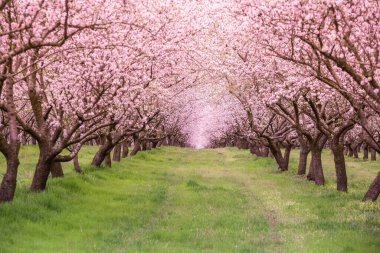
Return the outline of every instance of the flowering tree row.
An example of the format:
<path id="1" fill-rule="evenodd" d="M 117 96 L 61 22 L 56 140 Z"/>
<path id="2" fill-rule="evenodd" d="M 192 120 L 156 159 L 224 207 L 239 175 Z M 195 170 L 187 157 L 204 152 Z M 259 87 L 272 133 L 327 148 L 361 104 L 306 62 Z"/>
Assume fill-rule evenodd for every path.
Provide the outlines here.
<path id="1" fill-rule="evenodd" d="M 0 151 L 5 157 L 7 166 L 0 188 L 0 202 L 12 200 L 16 187 L 20 145 L 30 142 L 39 144 L 39 155 L 30 189 L 35 192 L 44 190 L 50 174 L 55 177 L 64 175 L 60 163 L 74 160 L 76 171 L 81 172 L 77 155 L 83 144 L 98 143 L 99 148 L 91 164 L 99 167 L 103 162 L 110 167 L 110 152 L 115 149 L 114 160 L 118 161 L 123 146 L 123 156 L 128 155 L 128 146 L 133 145 L 132 156 L 140 150 L 158 146 L 165 141 L 167 144 L 185 145 L 187 139 L 182 130 L 188 117 L 183 113 L 184 105 L 177 97 L 193 84 L 194 78 L 190 71 L 191 66 L 187 63 L 188 70 L 178 63 L 179 59 L 185 60 L 180 47 L 191 35 L 183 24 L 187 21 L 178 9 L 172 9 L 171 1 L 163 1 L 154 4 L 149 1 L 122 1 L 16 0 L 12 1 L 2 0 L 0 4 L 0 104 L 1 123 L 0 134 Z M 176 35 L 172 34 L 175 25 Z"/>
<path id="2" fill-rule="evenodd" d="M 380 7 L 377 1 L 294 1 L 265 2 L 237 1 L 233 15 L 236 28 L 223 55 L 223 72 L 232 101 L 238 104 L 240 109 L 236 109 L 235 120 L 212 140 L 212 145 L 234 144 L 243 147 L 250 147 L 252 152 L 258 155 L 266 155 L 270 153 L 275 159 L 281 171 L 288 170 L 289 153 L 292 147 L 299 146 L 300 152 L 298 175 L 306 174 L 307 157 L 311 152 L 311 161 L 307 178 L 314 181 L 318 185 L 324 185 L 324 179 L 321 155 L 322 149 L 327 146 L 331 149 L 334 157 L 338 191 L 347 191 L 347 180 L 345 160 L 345 150 L 355 154 L 362 144 L 368 160 L 368 150 L 372 150 L 373 156 L 380 151 L 380 145 L 378 132 L 380 92 L 379 82 L 380 78 Z M 363 199 L 376 200 L 380 192 L 380 171 Z"/>

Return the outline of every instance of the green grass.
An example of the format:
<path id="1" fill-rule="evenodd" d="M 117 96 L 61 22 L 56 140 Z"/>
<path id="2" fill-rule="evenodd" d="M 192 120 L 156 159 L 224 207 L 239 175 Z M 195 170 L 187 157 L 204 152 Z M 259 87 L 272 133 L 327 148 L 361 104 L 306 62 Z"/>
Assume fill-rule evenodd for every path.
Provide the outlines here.
<path id="1" fill-rule="evenodd" d="M 380 167 L 380 162 L 373 162 L 348 159 L 349 193 L 336 192 L 332 158 L 329 151 L 324 151 L 323 158 L 327 186 L 319 187 L 295 175 L 297 164 L 296 150 L 292 153 L 289 172 L 279 173 L 273 160 L 269 158 L 256 158 L 244 151 L 231 148 L 211 150 L 182 149 L 167 147 L 141 153 L 134 157 L 125 159 L 120 163 L 114 163 L 112 169 L 94 168 L 89 166 L 95 147 L 85 147 L 80 154 L 80 161 L 85 175 L 74 174 L 71 162 L 64 165 L 65 179 L 49 179 L 47 191 L 40 193 L 30 193 L 27 189 L 30 183 L 34 165 L 37 159 L 36 147 L 23 147 L 20 155 L 21 161 L 17 192 L 14 202 L 0 206 L 0 252 L 190 252 L 364 252 L 380 252 L 380 204 L 360 201 L 368 186 Z M 1 172 L 4 168 L 4 160 L 0 159 Z"/>

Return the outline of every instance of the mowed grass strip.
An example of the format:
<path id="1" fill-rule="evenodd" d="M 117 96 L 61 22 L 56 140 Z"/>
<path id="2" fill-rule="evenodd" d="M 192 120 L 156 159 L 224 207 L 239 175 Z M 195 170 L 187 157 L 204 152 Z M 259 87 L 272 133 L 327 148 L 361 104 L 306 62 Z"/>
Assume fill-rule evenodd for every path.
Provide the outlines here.
<path id="1" fill-rule="evenodd" d="M 166 147 L 140 153 L 135 157 L 123 159 L 121 163 L 114 163 L 111 169 L 102 168 L 98 169 L 88 166 L 97 147 L 85 147 L 80 154 L 81 165 L 85 172 L 84 176 L 75 174 L 71 163 L 64 164 L 65 178 L 49 180 L 48 189 L 42 193 L 30 193 L 27 189 L 31 180 L 34 164 L 38 157 L 36 147 L 22 147 L 19 184 L 14 203 L 0 205 L 0 252 L 380 252 L 380 203 L 362 203 L 360 199 L 380 167 L 380 163 L 348 159 L 349 193 L 335 192 L 333 161 L 329 151 L 324 152 L 323 159 L 327 185 L 321 188 L 295 175 L 297 164 L 297 151 L 292 151 L 290 172 L 278 173 L 274 161 L 269 158 L 256 158 L 246 151 L 231 148 L 210 150 L 185 149 Z M 0 166 L 4 169 L 4 161 L 0 159 Z"/>

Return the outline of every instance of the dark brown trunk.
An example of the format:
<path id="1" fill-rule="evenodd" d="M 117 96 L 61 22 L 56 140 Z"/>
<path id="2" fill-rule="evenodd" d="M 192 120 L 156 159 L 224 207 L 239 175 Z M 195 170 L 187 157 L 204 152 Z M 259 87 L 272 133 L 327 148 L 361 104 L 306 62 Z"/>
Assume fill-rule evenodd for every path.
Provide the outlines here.
<path id="1" fill-rule="evenodd" d="M 64 177 L 64 173 L 62 169 L 62 166 L 60 162 L 54 162 L 52 165 L 51 169 L 50 169 L 52 177 L 54 178 L 59 177 Z"/>
<path id="2" fill-rule="evenodd" d="M 8 119 L 8 130 L 9 144 L 7 143 L 5 138 L 1 135 L 1 152 L 5 155 L 7 166 L 5 174 L 3 177 L 0 188 L 0 202 L 7 202 L 12 200 L 14 196 L 15 191 L 17 182 L 17 175 L 19 163 L 19 159 L 18 158 L 20 146 L 18 136 L 17 123 L 16 108 L 14 100 L 14 81 L 11 76 L 8 80 L 4 79 L 2 85 L 0 85 L 4 87 L 5 95 L 5 101 L 8 109 L 7 113 Z M 12 73 L 12 61 L 9 61 L 6 68 L 8 73 Z"/>
<path id="3" fill-rule="evenodd" d="M 298 173 L 296 174 L 301 175 L 305 175 L 306 173 L 307 162 L 308 154 L 311 152 L 308 150 L 304 150 L 306 149 L 302 148 L 301 147 L 299 156 Z"/>
<path id="4" fill-rule="evenodd" d="M 363 160 L 368 160 L 368 146 L 369 145 L 365 144 L 363 146 Z"/>
<path id="5" fill-rule="evenodd" d="M 371 161 L 376 161 L 376 153 L 377 153 L 375 149 L 371 148 L 370 151 L 371 149 Z"/>
<path id="6" fill-rule="evenodd" d="M 349 157 L 353 157 L 353 150 L 351 146 L 351 145 L 352 144 L 348 145 L 348 155 Z"/>
<path id="7" fill-rule="evenodd" d="M 75 172 L 80 173 L 78 174 L 83 174 L 83 170 L 82 172 L 79 162 L 78 155 L 76 155 L 73 160 Z"/>
<path id="8" fill-rule="evenodd" d="M 152 147 L 153 149 L 157 148 L 158 141 L 153 141 L 152 143 Z"/>
<path id="9" fill-rule="evenodd" d="M 101 145 L 98 150 L 93 159 L 91 165 L 96 167 L 100 167 L 102 163 L 105 159 L 107 155 L 107 147 L 105 145 Z"/>
<path id="10" fill-rule="evenodd" d="M 18 151 L 14 156 L 10 157 L 8 155 L 7 160 L 7 167 L 5 175 L 3 177 L 0 188 L 0 203 L 5 202 L 12 201 L 13 199 L 16 188 L 17 180 L 17 173 L 19 164 L 18 153 Z"/>
<path id="11" fill-rule="evenodd" d="M 141 146 L 139 139 L 137 138 L 135 139 L 134 137 L 134 145 L 132 150 L 130 154 L 130 156 L 133 156 L 137 154 L 140 150 L 140 144 Z"/>
<path id="12" fill-rule="evenodd" d="M 310 180 L 315 181 L 315 184 L 320 185 L 324 185 L 324 178 L 322 165 L 321 154 L 322 149 L 313 147 L 311 151 L 312 156 L 309 171 L 309 173 L 307 177 Z"/>
<path id="13" fill-rule="evenodd" d="M 129 145 L 128 141 L 124 141 L 122 144 L 122 158 L 128 157 L 129 149 L 128 145 L 129 147 Z"/>
<path id="14" fill-rule="evenodd" d="M 286 145 L 284 154 L 284 158 L 286 165 L 286 166 L 288 170 L 289 161 L 291 150 L 292 146 L 291 148 L 291 145 Z"/>
<path id="15" fill-rule="evenodd" d="M 333 142 L 331 146 L 332 152 L 333 150 L 335 168 L 337 184 L 337 190 L 340 191 L 347 192 L 347 178 L 345 162 L 344 151 L 344 146 Z"/>
<path id="16" fill-rule="evenodd" d="M 53 162 L 48 160 L 46 156 L 44 151 L 40 151 L 40 155 L 39 158 L 33 178 L 32 183 L 30 189 L 32 191 L 41 191 L 45 190 L 47 182 Z"/>
<path id="17" fill-rule="evenodd" d="M 142 151 L 146 151 L 147 149 L 147 141 L 143 140 L 145 141 L 141 141 L 141 149 Z"/>
<path id="18" fill-rule="evenodd" d="M 363 198 L 363 201 L 372 200 L 372 201 L 376 201 L 380 193 L 380 172 L 378 172 L 378 173 L 374 180 L 370 186 L 368 190 Z"/>
<path id="19" fill-rule="evenodd" d="M 287 171 L 288 169 L 288 163 L 287 165 L 286 161 L 282 155 L 281 150 L 275 147 L 271 147 L 270 146 L 271 152 L 277 163 L 279 167 L 277 168 L 282 171 Z"/>
<path id="20" fill-rule="evenodd" d="M 107 154 L 104 160 L 105 167 L 111 168 L 110 167 L 112 166 L 111 161 L 111 157 L 110 153 L 107 153 Z"/>
<path id="21" fill-rule="evenodd" d="M 117 144 L 116 146 L 115 144 L 113 155 L 113 161 L 115 161 L 119 162 L 121 159 L 121 144 Z"/>
<path id="22" fill-rule="evenodd" d="M 355 159 L 358 159 L 359 158 L 358 153 L 358 147 L 356 146 L 354 147 L 353 148 L 353 155 Z"/>

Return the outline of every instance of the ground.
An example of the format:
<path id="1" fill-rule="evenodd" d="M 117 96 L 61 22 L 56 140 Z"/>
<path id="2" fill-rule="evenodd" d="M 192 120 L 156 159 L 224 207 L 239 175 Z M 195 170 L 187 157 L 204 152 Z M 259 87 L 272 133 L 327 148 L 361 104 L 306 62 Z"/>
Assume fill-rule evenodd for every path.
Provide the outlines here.
<path id="1" fill-rule="evenodd" d="M 293 151 L 289 172 L 279 173 L 273 160 L 269 158 L 256 158 L 246 151 L 232 148 L 209 150 L 184 149 L 167 147 L 140 153 L 136 157 L 123 159 L 121 163 L 114 163 L 112 169 L 97 169 L 89 166 L 95 147 L 85 147 L 80 154 L 80 162 L 86 174 L 78 175 L 73 172 L 71 163 L 64 165 L 65 178 L 49 180 L 48 189 L 42 193 L 31 193 L 27 191 L 37 157 L 37 149 L 33 147 L 22 147 L 17 194 L 13 203 L 0 206 L 0 252 L 166 252 L 335 252 L 380 252 L 380 203 L 362 203 L 360 200 L 380 167 L 380 162 L 363 161 L 348 159 L 349 193 L 340 193 L 335 190 L 334 173 L 332 159 L 329 151 L 324 151 L 323 158 L 327 186 L 319 187 L 295 175 L 297 164 L 297 150 Z M 4 167 L 4 161 L 0 160 L 2 171 Z"/>

